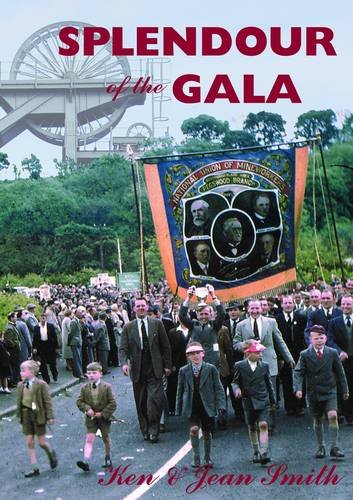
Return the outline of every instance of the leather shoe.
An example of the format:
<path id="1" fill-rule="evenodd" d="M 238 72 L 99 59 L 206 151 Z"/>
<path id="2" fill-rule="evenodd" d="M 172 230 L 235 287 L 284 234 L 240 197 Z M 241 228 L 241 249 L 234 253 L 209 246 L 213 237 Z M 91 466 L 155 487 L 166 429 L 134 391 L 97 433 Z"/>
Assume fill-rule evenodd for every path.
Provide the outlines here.
<path id="1" fill-rule="evenodd" d="M 57 453 L 53 450 L 52 449 L 49 460 L 51 469 L 55 469 L 56 468 L 58 464 L 58 460 L 56 454 Z"/>
<path id="2" fill-rule="evenodd" d="M 154 444 L 155 443 L 157 443 L 159 439 L 158 436 L 159 435 L 151 434 L 150 435 L 150 442 Z"/>
<path id="3" fill-rule="evenodd" d="M 337 447 L 332 447 L 330 451 L 330 457 L 338 458 L 342 458 L 346 455 Z"/>
<path id="4" fill-rule="evenodd" d="M 88 472 L 90 469 L 89 464 L 87 462 L 81 461 L 77 461 L 76 463 L 78 467 L 82 469 L 83 471 Z"/>
<path id="5" fill-rule="evenodd" d="M 260 454 L 260 462 L 263 466 L 264 465 L 270 462 L 271 460 L 267 452 L 266 452 L 262 454 Z"/>
<path id="6" fill-rule="evenodd" d="M 164 433 L 166 432 L 166 428 L 165 424 L 160 424 L 160 433 Z"/>
<path id="7" fill-rule="evenodd" d="M 325 457 L 326 455 L 326 451 L 324 446 L 320 446 L 315 455 L 315 458 L 320 459 Z"/>
<path id="8" fill-rule="evenodd" d="M 105 457 L 105 462 L 102 466 L 102 468 L 107 468 L 112 467 L 112 462 L 110 457 Z"/>
<path id="9" fill-rule="evenodd" d="M 29 472 L 24 474 L 24 477 L 27 478 L 31 478 L 37 476 L 41 475 L 40 474 L 40 473 L 39 469 L 33 469 L 33 470 Z"/>
<path id="10" fill-rule="evenodd" d="M 151 436 L 147 433 L 145 433 L 144 432 L 143 437 L 145 441 L 149 441 L 150 437 Z"/>
<path id="11" fill-rule="evenodd" d="M 259 451 L 255 451 L 253 455 L 253 463 L 260 463 L 260 453 Z"/>
<path id="12" fill-rule="evenodd" d="M 204 464 L 206 466 L 209 468 L 213 468 L 214 464 L 212 460 L 210 459 L 205 459 Z"/>
<path id="13" fill-rule="evenodd" d="M 191 463 L 191 467 L 195 469 L 200 467 L 200 456 L 198 455 L 194 455 L 194 459 L 192 465 Z"/>

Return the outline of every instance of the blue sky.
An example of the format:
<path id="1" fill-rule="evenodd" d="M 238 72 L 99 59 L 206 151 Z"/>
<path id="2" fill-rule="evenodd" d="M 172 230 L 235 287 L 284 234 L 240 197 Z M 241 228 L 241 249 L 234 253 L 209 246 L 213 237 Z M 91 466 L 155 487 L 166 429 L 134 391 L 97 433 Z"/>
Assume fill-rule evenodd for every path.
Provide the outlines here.
<path id="1" fill-rule="evenodd" d="M 107 27 L 124 26 L 127 43 L 133 43 L 136 26 L 171 26 L 181 30 L 186 26 L 221 26 L 233 33 L 246 26 L 257 26 L 267 31 L 270 26 L 280 26 L 284 29 L 293 26 L 327 26 L 332 28 L 335 35 L 334 44 L 338 57 L 327 57 L 321 53 L 316 57 L 306 57 L 303 48 L 299 54 L 292 57 L 279 57 L 268 51 L 254 58 L 242 56 L 234 51 L 226 56 L 214 58 L 198 56 L 190 57 L 179 55 L 173 57 L 167 71 L 171 81 L 185 73 L 200 73 L 204 96 L 216 73 L 225 73 L 229 75 L 238 94 L 242 96 L 242 76 L 249 73 L 255 75 L 255 87 L 259 93 L 268 93 L 278 73 L 290 73 L 302 100 L 302 104 L 293 104 L 283 101 L 271 105 L 255 104 L 232 104 L 220 101 L 213 104 L 184 104 L 173 99 L 163 108 L 170 121 L 166 122 L 171 135 L 180 138 L 180 125 L 184 119 L 203 113 L 210 114 L 219 119 L 228 120 L 232 129 L 239 129 L 248 113 L 264 110 L 280 113 L 287 122 L 288 139 L 292 138 L 294 124 L 298 115 L 311 109 L 334 109 L 340 121 L 346 111 L 353 111 L 352 94 L 352 53 L 351 30 L 353 18 L 353 3 L 347 0 L 332 2 L 298 0 L 294 2 L 272 0 L 247 2 L 219 0 L 215 2 L 180 0 L 174 3 L 167 3 L 160 0 L 149 2 L 138 0 L 133 2 L 102 0 L 95 2 L 62 0 L 58 2 L 17 0 L 13 2 L 4 2 L 1 11 L 0 50 L 0 61 L 5 72 L 21 44 L 33 33 L 46 25 L 60 21 L 80 21 Z M 46 175 L 55 174 L 51 159 L 61 157 L 61 150 L 38 139 L 26 131 L 2 149 L 8 153 L 10 161 L 19 165 L 23 158 L 33 153 L 41 159 Z M 150 105 L 129 110 L 118 127 L 125 128 L 135 122 L 143 121 L 149 124 L 151 120 Z"/>

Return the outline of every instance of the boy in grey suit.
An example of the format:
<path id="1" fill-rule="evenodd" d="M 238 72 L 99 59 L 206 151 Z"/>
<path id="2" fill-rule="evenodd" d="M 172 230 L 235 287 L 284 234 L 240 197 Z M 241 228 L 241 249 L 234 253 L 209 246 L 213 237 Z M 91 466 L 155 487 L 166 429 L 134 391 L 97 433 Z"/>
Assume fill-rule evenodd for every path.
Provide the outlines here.
<path id="1" fill-rule="evenodd" d="M 303 382 L 304 378 L 306 379 L 307 394 L 310 409 L 314 419 L 314 429 L 319 447 L 315 456 L 317 458 L 324 458 L 326 454 L 324 442 L 324 433 L 322 417 L 327 414 L 329 424 L 328 428 L 331 445 L 330 457 L 341 458 L 345 455 L 338 447 L 339 428 L 337 418 L 337 383 L 345 401 L 349 398 L 348 386 L 343 366 L 336 350 L 325 346 L 327 338 L 325 328 L 321 325 L 313 325 L 310 330 L 311 347 L 301 352 L 299 360 L 294 372 L 294 388 L 297 398 L 301 399 Z"/>
<path id="2" fill-rule="evenodd" d="M 189 418 L 190 426 L 190 439 L 194 455 L 192 467 L 196 468 L 200 466 L 199 430 L 200 425 L 202 430 L 204 443 L 204 464 L 212 468 L 213 464 L 211 459 L 212 431 L 214 427 L 214 419 L 218 412 L 222 414 L 226 412 L 226 404 L 224 392 L 219 376 L 218 371 L 215 366 L 208 363 L 202 362 L 205 355 L 203 347 L 199 342 L 190 342 L 187 347 L 186 352 L 189 363 L 181 368 L 179 372 L 176 402 L 176 415 L 181 414 Z"/>
<path id="3" fill-rule="evenodd" d="M 235 397 L 242 398 L 245 418 L 248 428 L 250 440 L 253 447 L 253 462 L 264 464 L 270 462 L 270 458 L 268 454 L 268 429 L 270 417 L 270 405 L 275 406 L 276 399 L 274 390 L 272 385 L 269 366 L 267 363 L 260 360 L 261 354 L 266 348 L 260 342 L 251 339 L 243 342 L 243 348 L 246 359 L 235 363 L 234 370 L 233 388 Z M 259 435 L 258 437 L 257 424 L 259 428 Z"/>

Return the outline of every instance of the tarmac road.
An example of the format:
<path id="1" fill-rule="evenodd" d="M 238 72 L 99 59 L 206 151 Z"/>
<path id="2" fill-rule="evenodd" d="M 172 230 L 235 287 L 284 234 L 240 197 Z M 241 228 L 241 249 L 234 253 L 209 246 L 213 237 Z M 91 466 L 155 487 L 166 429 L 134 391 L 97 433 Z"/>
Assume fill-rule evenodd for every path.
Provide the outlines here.
<path id="1" fill-rule="evenodd" d="M 0 490 L 0 500 L 45 499 L 54 500 L 115 498 L 133 500 L 142 494 L 145 499 L 159 498 L 174 499 L 189 497 L 193 500 L 217 498 L 259 498 L 264 499 L 277 497 L 295 499 L 313 498 L 322 499 L 326 498 L 353 499 L 353 428 L 345 426 L 341 430 L 341 442 L 347 458 L 343 461 L 335 461 L 329 458 L 317 460 L 312 457 L 316 449 L 310 417 L 297 418 L 285 416 L 283 409 L 278 412 L 278 432 L 270 438 L 272 463 L 270 468 L 251 463 L 252 454 L 245 425 L 238 423 L 230 414 L 228 430 L 216 432 L 212 457 L 215 463 L 213 471 L 191 471 L 191 452 L 185 454 L 185 445 L 187 441 L 187 422 L 181 417 L 170 417 L 167 427 L 167 433 L 162 435 L 159 443 L 152 444 L 143 440 L 138 428 L 130 380 L 122 375 L 118 368 L 105 378 L 112 384 L 118 400 L 116 415 L 120 421 L 112 425 L 113 459 L 113 472 L 103 472 L 102 466 L 104 454 L 101 438 L 96 439 L 90 473 L 85 473 L 76 467 L 76 461 L 81 459 L 85 433 L 83 416 L 76 407 L 76 399 L 80 386 L 75 386 L 57 395 L 53 400 L 56 421 L 51 430 L 48 429 L 49 441 L 57 451 L 59 462 L 58 469 L 51 471 L 44 453 L 38 446 L 37 456 L 41 474 L 38 478 L 25 479 L 22 474 L 30 469 L 24 439 L 19 425 L 14 416 L 0 420 L 1 485 Z M 153 478 L 153 484 L 142 492 L 137 483 L 141 475 L 154 474 L 178 452 L 181 459 L 167 464 L 164 477 L 163 471 L 158 473 L 159 479 Z M 302 482 L 311 474 L 307 480 L 308 484 L 282 484 L 285 474 L 294 474 L 300 482 L 299 474 L 303 475 Z"/>

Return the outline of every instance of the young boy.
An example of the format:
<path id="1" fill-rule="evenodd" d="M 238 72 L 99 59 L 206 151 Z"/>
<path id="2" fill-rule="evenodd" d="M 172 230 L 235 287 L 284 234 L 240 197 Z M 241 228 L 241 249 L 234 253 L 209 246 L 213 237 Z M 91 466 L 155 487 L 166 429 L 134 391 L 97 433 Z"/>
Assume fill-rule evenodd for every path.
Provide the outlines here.
<path id="1" fill-rule="evenodd" d="M 329 436 L 331 446 L 330 451 L 330 457 L 343 458 L 344 454 L 338 447 L 339 430 L 337 416 L 337 383 L 345 401 L 349 398 L 348 387 L 345 372 L 336 350 L 326 346 L 326 331 L 324 327 L 320 325 L 313 325 L 310 330 L 310 337 L 311 343 L 310 347 L 301 352 L 299 360 L 294 372 L 294 389 L 297 398 L 301 399 L 304 378 L 306 380 L 307 396 L 310 410 L 313 416 L 313 425 L 318 443 L 318 449 L 315 455 L 317 459 L 326 457 L 326 451 L 324 441 L 324 431 L 322 417 L 327 413 Z"/>
<path id="2" fill-rule="evenodd" d="M 219 376 L 218 371 L 215 366 L 202 361 L 205 354 L 202 345 L 198 342 L 190 342 L 187 347 L 186 354 L 189 363 L 181 368 L 179 372 L 176 405 L 176 414 L 180 415 L 181 413 L 189 418 L 190 426 L 190 439 L 193 451 L 193 462 L 192 467 L 196 468 L 200 466 L 199 429 L 200 425 L 202 430 L 204 443 L 204 464 L 212 468 L 213 464 L 211 459 L 212 431 L 214 427 L 214 419 L 218 412 L 222 414 L 225 412 L 226 404 L 224 392 Z"/>
<path id="3" fill-rule="evenodd" d="M 235 371 L 233 381 L 233 389 L 236 398 L 242 398 L 245 420 L 248 426 L 248 430 L 251 443 L 253 447 L 253 463 L 258 463 L 265 464 L 271 461 L 268 451 L 268 428 L 270 417 L 270 408 L 275 406 L 276 399 L 271 380 L 269 366 L 267 363 L 260 360 L 261 354 L 266 348 L 258 341 L 252 339 L 247 340 L 243 343 L 245 359 L 234 364 Z M 258 436 L 257 424 L 259 429 L 259 434 Z"/>
<path id="4" fill-rule="evenodd" d="M 27 479 L 40 474 L 37 464 L 34 442 L 34 436 L 37 435 L 38 440 L 40 447 L 44 450 L 48 457 L 51 469 L 55 469 L 58 463 L 55 451 L 50 448 L 49 444 L 45 441 L 46 423 L 50 425 L 54 424 L 51 398 L 45 381 L 37 379 L 36 376 L 39 370 L 39 364 L 31 359 L 22 363 L 20 367 L 20 373 L 22 382 L 19 382 L 17 392 L 17 415 L 22 425 L 23 432 L 26 438 L 32 470 L 24 475 Z"/>
<path id="5" fill-rule="evenodd" d="M 94 362 L 87 365 L 87 376 L 90 382 L 81 388 L 80 394 L 77 400 L 77 406 L 86 415 L 85 422 L 87 431 L 84 449 L 83 461 L 78 461 L 77 466 L 85 471 L 90 471 L 89 463 L 92 454 L 93 446 L 97 430 L 100 429 L 105 448 L 105 462 L 103 467 L 107 468 L 112 466 L 111 457 L 111 442 L 109 433 L 111 421 L 116 407 L 116 401 L 112 391 L 111 385 L 102 380 L 103 373 L 101 364 Z"/>

